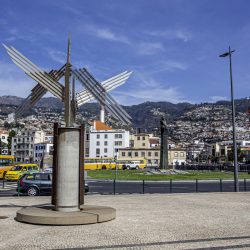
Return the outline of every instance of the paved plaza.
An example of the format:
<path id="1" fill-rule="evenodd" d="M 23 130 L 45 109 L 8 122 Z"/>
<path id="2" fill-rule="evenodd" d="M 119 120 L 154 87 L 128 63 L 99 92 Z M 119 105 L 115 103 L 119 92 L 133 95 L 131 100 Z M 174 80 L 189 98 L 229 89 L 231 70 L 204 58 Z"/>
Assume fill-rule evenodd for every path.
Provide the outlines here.
<path id="1" fill-rule="evenodd" d="M 97 195 L 85 196 L 85 202 L 89 205 L 97 205 L 110 206 L 117 209 L 117 218 L 112 221 L 104 223 L 78 226 L 43 226 L 20 223 L 14 220 L 16 211 L 22 207 L 46 204 L 50 204 L 50 197 L 0 197 L 0 215 L 2 219 L 0 221 L 0 249 L 62 249 L 66 248 L 71 249 L 250 249 L 250 193 L 199 193 L 197 194 L 176 194 L 132 195 L 103 196 Z M 9 217 L 3 220 L 3 216 Z"/>

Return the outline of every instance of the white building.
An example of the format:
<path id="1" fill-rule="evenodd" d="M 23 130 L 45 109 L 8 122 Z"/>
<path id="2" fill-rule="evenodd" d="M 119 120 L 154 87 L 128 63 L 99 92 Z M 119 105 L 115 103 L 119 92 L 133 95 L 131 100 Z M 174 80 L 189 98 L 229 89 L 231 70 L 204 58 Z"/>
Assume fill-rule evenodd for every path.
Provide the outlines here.
<path id="1" fill-rule="evenodd" d="M 0 132 L 0 136 L 1 142 L 6 143 L 4 144 L 8 144 L 8 131 L 2 130 Z"/>
<path id="2" fill-rule="evenodd" d="M 34 162 L 40 162 L 45 155 L 52 155 L 53 145 L 52 143 L 42 142 L 43 143 L 38 143 L 34 144 L 34 157 L 33 155 Z"/>
<path id="3" fill-rule="evenodd" d="M 94 121 L 93 127 L 92 125 L 88 134 L 87 134 L 85 157 L 95 158 L 98 157 L 117 157 L 119 147 L 120 148 L 130 147 L 129 146 L 129 131 L 127 131 L 123 129 L 113 129 L 110 127 L 99 121 Z"/>
<path id="4" fill-rule="evenodd" d="M 11 152 L 15 157 L 15 161 L 20 162 L 34 162 L 34 144 L 44 142 L 45 134 L 45 132 L 41 130 L 24 129 L 22 130 L 17 132 L 16 136 L 12 138 L 12 145 Z"/>
<path id="5" fill-rule="evenodd" d="M 8 123 L 11 123 L 15 122 L 15 113 L 12 113 L 8 114 L 8 120 L 7 118 Z"/>
<path id="6" fill-rule="evenodd" d="M 48 134 L 48 132 L 45 136 L 45 142 L 48 142 L 53 143 L 53 134 Z"/>

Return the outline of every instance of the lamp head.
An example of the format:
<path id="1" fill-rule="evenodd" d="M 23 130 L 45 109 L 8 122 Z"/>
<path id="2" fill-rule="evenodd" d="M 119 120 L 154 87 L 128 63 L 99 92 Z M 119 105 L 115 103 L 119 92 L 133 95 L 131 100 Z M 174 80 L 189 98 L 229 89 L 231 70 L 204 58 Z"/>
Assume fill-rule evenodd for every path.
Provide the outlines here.
<path id="1" fill-rule="evenodd" d="M 218 56 L 220 57 L 226 57 L 231 53 L 227 52 L 225 53 Z"/>

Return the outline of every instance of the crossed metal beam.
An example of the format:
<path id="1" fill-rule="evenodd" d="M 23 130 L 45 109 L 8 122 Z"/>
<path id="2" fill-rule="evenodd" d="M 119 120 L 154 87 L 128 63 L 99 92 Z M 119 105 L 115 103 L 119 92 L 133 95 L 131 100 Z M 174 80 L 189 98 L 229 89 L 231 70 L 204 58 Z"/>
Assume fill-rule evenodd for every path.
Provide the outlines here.
<path id="1" fill-rule="evenodd" d="M 17 109 L 16 113 L 19 117 L 26 109 L 33 107 L 42 97 L 48 90 L 51 93 L 62 101 L 70 99 L 70 92 L 65 89 L 66 83 L 66 74 L 69 82 L 69 74 L 70 74 L 76 77 L 86 89 L 76 94 L 76 98 L 74 92 L 74 82 L 73 84 L 72 99 L 70 104 L 72 113 L 70 112 L 64 117 L 67 125 L 67 121 L 74 120 L 74 117 L 70 118 L 69 116 L 75 116 L 75 105 L 78 107 L 87 102 L 95 98 L 108 112 L 123 123 L 126 124 L 131 124 L 131 118 L 127 113 L 108 93 L 110 91 L 118 86 L 122 85 L 128 79 L 132 72 L 125 71 L 100 83 L 84 68 L 82 69 L 72 69 L 69 63 L 69 46 L 68 49 L 68 61 L 60 70 L 53 70 L 48 73 L 42 70 L 13 47 L 9 47 L 3 44 L 14 63 L 24 71 L 30 77 L 38 83 L 32 90 L 31 93 Z M 58 82 L 65 75 L 65 86 Z"/>

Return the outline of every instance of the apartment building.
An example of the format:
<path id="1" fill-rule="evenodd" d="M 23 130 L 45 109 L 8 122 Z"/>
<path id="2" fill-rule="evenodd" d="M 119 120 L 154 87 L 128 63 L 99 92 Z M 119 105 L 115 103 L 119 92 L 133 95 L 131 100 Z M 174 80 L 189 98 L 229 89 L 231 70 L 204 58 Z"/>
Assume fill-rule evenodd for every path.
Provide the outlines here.
<path id="1" fill-rule="evenodd" d="M 34 162 L 40 162 L 44 156 L 51 155 L 53 154 L 53 144 L 51 143 L 45 142 L 41 142 L 43 143 L 38 143 L 34 144 L 34 157 L 33 155 Z"/>
<path id="2" fill-rule="evenodd" d="M 150 139 L 150 134 L 142 133 L 138 134 L 132 134 L 130 137 L 130 147 L 137 148 L 149 148 L 150 146 L 150 142 L 149 137 Z"/>
<path id="3" fill-rule="evenodd" d="M 9 135 L 8 131 L 4 130 L 0 130 L 0 138 L 1 142 L 2 142 L 6 144 L 8 144 L 8 133 Z"/>
<path id="4" fill-rule="evenodd" d="M 153 167 L 159 166 L 160 160 L 160 149 L 159 147 L 155 148 L 123 148 L 119 149 L 118 158 L 120 160 L 127 160 L 131 159 L 135 160 L 146 159 L 148 167 L 149 166 L 155 166 Z M 185 149 L 177 148 L 173 149 L 169 149 L 168 152 L 168 164 L 173 166 L 176 165 L 182 165 L 186 164 L 186 153 Z"/>
<path id="5" fill-rule="evenodd" d="M 34 145 L 38 143 L 44 142 L 45 134 L 45 132 L 41 130 L 27 129 L 28 128 L 17 131 L 17 132 L 16 136 L 12 138 L 12 145 L 11 152 L 15 157 L 15 161 L 20 162 L 34 162 Z"/>
<path id="6" fill-rule="evenodd" d="M 98 157 L 117 157 L 118 151 L 120 148 L 129 147 L 129 131 L 127 131 L 123 129 L 114 129 L 99 121 L 94 121 L 93 125 L 92 125 L 87 133 L 85 145 L 86 145 L 85 150 L 85 157 L 95 158 Z"/>

